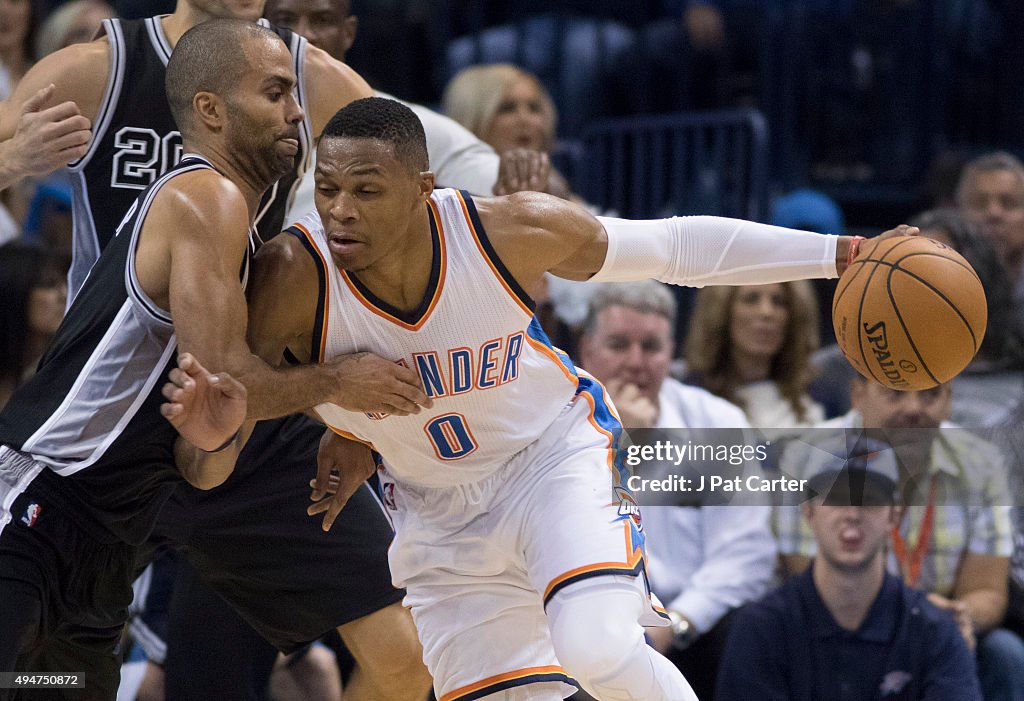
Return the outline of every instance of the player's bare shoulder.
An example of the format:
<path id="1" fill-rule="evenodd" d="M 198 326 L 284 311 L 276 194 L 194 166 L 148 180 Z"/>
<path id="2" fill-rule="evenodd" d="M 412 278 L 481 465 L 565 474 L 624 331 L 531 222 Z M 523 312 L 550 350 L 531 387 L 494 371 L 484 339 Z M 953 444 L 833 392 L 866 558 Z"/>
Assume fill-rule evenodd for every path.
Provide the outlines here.
<path id="1" fill-rule="evenodd" d="M 522 192 L 502 197 L 474 198 L 481 221 L 498 255 L 517 279 L 524 284 L 539 278 L 546 272 L 557 269 L 563 262 L 581 248 L 588 246 L 603 237 L 603 227 L 591 214 L 577 204 L 544 193 L 532 192 Z"/>
<path id="2" fill-rule="evenodd" d="M 241 230 L 248 236 L 250 216 L 245 197 L 237 185 L 216 171 L 205 168 L 173 177 L 161 189 L 147 218 L 176 223 L 176 236 L 205 238 L 213 241 L 225 235 L 236 237 Z"/>

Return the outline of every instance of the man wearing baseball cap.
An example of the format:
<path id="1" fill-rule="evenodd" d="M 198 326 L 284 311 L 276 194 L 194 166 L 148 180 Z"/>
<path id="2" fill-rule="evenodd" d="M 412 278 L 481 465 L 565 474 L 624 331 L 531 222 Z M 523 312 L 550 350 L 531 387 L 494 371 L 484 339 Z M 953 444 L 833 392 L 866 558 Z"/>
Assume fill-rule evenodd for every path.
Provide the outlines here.
<path id="1" fill-rule="evenodd" d="M 886 542 L 900 515 L 896 500 L 898 473 L 893 451 L 866 449 L 856 446 L 827 455 L 808 479 L 808 499 L 801 508 L 818 547 L 811 567 L 759 602 L 740 611 L 732 627 L 719 673 L 716 701 L 854 699 L 893 699 L 923 701 L 981 701 L 973 657 L 953 618 L 929 603 L 924 592 L 909 588 L 885 569 Z"/>

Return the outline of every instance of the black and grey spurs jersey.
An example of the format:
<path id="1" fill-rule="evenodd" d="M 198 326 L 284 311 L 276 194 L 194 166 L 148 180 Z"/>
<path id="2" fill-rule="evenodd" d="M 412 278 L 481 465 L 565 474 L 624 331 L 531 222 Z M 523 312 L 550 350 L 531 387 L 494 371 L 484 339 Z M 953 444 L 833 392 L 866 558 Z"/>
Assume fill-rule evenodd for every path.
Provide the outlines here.
<path id="1" fill-rule="evenodd" d="M 70 165 L 73 194 L 73 260 L 69 278 L 69 300 L 74 297 L 125 213 L 138 195 L 181 159 L 181 137 L 172 118 L 165 91 L 165 69 L 172 50 L 158 17 L 139 20 L 104 19 L 103 28 L 110 45 L 109 77 L 102 102 L 93 125 L 94 137 L 86 156 Z M 300 148 L 296 158 L 296 168 L 267 191 L 256 219 L 256 227 L 265 241 L 282 231 L 285 211 L 298 181 L 310 164 L 313 140 L 305 119 L 300 127 Z M 297 80 L 296 99 L 305 110 L 305 89 L 302 69 L 307 40 L 289 30 L 273 27 L 261 19 L 261 24 L 276 32 L 291 50 Z"/>
<path id="2" fill-rule="evenodd" d="M 173 443 L 178 433 L 160 414 L 161 389 L 176 358 L 176 338 L 170 313 L 154 304 L 140 287 L 135 272 L 135 256 L 141 229 L 152 202 L 163 185 L 178 175 L 213 167 L 200 156 L 189 155 L 140 195 L 95 265 L 56 334 L 35 375 L 16 391 L 0 415 L 0 443 L 30 455 L 41 467 L 32 478 L 33 488 L 45 489 L 48 498 L 56 498 L 71 513 L 108 536 L 138 544 L 148 535 L 160 506 L 180 479 L 173 462 Z M 242 272 L 244 283 L 248 270 L 248 254 Z"/>

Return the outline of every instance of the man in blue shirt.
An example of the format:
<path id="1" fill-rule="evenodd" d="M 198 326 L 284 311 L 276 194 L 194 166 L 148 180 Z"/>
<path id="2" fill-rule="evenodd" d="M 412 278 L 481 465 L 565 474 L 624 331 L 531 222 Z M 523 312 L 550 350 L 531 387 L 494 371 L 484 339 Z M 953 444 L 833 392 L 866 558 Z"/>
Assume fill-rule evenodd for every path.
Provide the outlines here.
<path id="1" fill-rule="evenodd" d="M 803 514 L 814 532 L 818 554 L 810 568 L 758 603 L 741 610 L 733 624 L 719 673 L 716 701 L 946 701 L 981 701 L 974 660 L 952 617 L 928 603 L 925 593 L 910 588 L 885 571 L 885 547 L 891 529 L 899 522 L 900 513 L 895 501 L 897 472 L 891 450 L 848 459 L 836 458 L 808 482 L 812 498 L 803 505 Z"/>

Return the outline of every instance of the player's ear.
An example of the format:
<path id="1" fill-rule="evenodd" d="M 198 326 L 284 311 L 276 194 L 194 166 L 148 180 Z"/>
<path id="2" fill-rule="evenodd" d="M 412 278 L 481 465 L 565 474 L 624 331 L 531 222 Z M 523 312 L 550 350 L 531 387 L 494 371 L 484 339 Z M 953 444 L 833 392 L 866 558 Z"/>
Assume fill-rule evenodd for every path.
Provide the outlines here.
<path id="1" fill-rule="evenodd" d="M 223 129 L 226 113 L 225 104 L 215 93 L 202 91 L 196 93 L 192 102 L 193 111 L 196 119 L 212 131 L 219 132 Z"/>
<path id="2" fill-rule="evenodd" d="M 435 187 L 435 176 L 433 172 L 428 170 L 419 172 L 419 188 L 421 197 L 425 199 L 429 197 Z"/>

